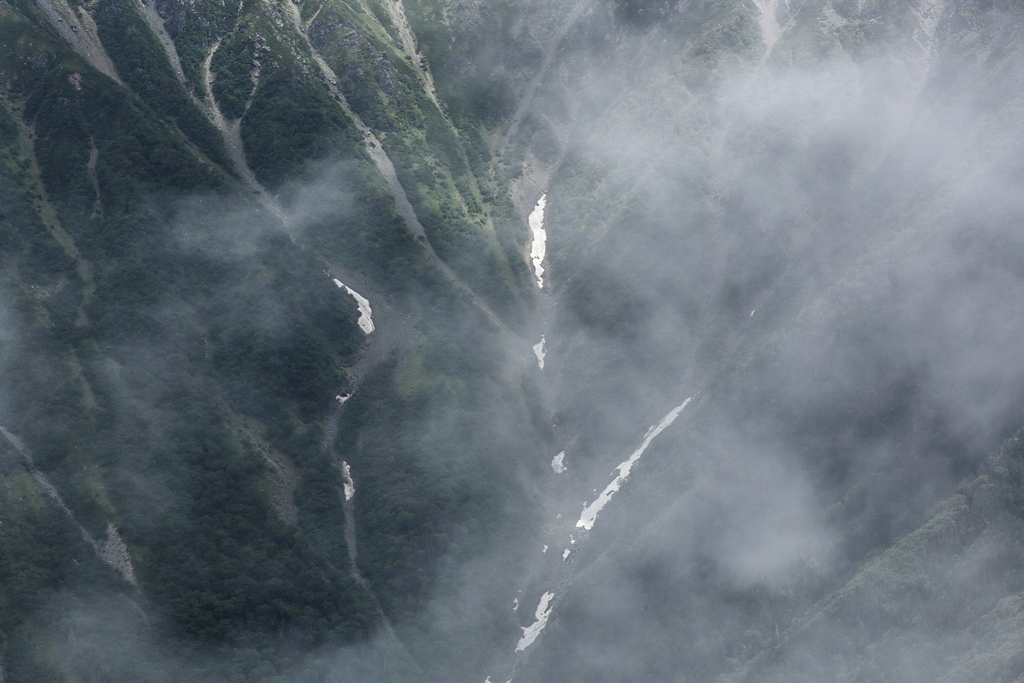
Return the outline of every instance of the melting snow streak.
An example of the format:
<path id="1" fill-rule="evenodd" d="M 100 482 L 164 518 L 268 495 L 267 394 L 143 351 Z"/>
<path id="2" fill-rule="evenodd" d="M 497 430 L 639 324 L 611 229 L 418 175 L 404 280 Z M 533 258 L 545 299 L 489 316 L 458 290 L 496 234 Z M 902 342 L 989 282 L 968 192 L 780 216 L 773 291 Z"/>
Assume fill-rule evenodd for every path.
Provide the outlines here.
<path id="1" fill-rule="evenodd" d="M 354 482 L 351 477 L 351 472 L 349 464 L 342 460 L 342 470 L 343 478 L 344 496 L 346 501 L 350 500 L 354 497 L 355 489 Z"/>
<path id="2" fill-rule="evenodd" d="M 535 617 L 536 621 L 528 627 L 522 627 L 523 634 L 516 648 L 516 652 L 523 651 L 534 642 L 546 625 L 551 611 L 551 601 L 555 595 L 551 592 L 545 592 L 541 598 L 535 613 Z"/>
<path id="3" fill-rule="evenodd" d="M 543 370 L 544 368 L 544 359 L 546 355 L 545 346 L 546 339 L 543 334 L 540 342 L 532 347 L 538 361 L 539 368 Z"/>
<path id="4" fill-rule="evenodd" d="M 656 425 L 649 429 L 640 446 L 631 454 L 629 458 L 617 467 L 619 474 L 605 489 L 594 502 L 584 508 L 576 527 L 580 527 L 586 530 L 591 530 L 598 514 L 617 491 L 628 477 L 633 466 L 642 455 L 653 440 L 657 436 L 674 421 L 687 405 L 693 397 L 690 397 L 670 412 Z"/>
<path id="5" fill-rule="evenodd" d="M 555 473 L 558 474 L 564 473 L 567 469 L 564 463 L 565 452 L 563 451 L 553 457 L 551 462 L 551 466 Z"/>
<path id="6" fill-rule="evenodd" d="M 358 306 L 359 316 L 357 324 L 366 336 L 374 331 L 374 325 L 372 319 L 372 312 L 369 301 L 352 289 L 345 285 L 339 279 L 333 279 L 334 283 L 340 288 L 344 288 L 356 301 Z"/>
<path id="7" fill-rule="evenodd" d="M 544 287 L 543 277 L 544 271 L 543 263 L 546 255 L 546 232 L 543 227 L 546 202 L 546 193 L 538 201 L 534 209 L 529 216 L 528 221 L 532 234 L 531 257 L 539 289 Z"/>

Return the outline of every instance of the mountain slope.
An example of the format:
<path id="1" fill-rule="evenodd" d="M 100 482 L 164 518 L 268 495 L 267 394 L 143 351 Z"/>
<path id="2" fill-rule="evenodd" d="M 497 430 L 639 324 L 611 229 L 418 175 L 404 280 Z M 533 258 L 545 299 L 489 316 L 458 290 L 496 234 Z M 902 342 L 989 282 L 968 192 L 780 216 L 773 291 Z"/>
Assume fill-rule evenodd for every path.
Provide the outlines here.
<path id="1" fill-rule="evenodd" d="M 1020 676 L 1018 572 L 1021 366 L 1020 123 L 1018 8 L 980 3 L 763 3 L 636 0 L 523 2 L 426 0 L 9 2 L 0 5 L 0 478 L 0 665 L 4 680 L 924 680 L 1012 680 Z M 548 239 L 543 288 L 531 273 L 529 214 Z"/>

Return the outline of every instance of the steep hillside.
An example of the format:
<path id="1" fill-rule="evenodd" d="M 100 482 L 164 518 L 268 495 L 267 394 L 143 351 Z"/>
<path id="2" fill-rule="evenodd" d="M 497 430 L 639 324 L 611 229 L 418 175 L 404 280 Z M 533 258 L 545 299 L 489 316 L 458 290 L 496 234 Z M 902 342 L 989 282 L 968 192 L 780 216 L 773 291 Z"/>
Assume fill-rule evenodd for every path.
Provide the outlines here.
<path id="1" fill-rule="evenodd" d="M 479 247 L 451 247 L 431 230 L 427 209 L 438 198 L 464 212 L 456 183 L 466 183 L 483 212 L 464 153 L 418 71 L 368 13 L 346 5 L 305 11 L 286 3 L 255 6 L 147 6 L 113 0 L 79 6 L 15 3 L 2 6 L 3 64 L 3 415 L 5 463 L 3 667 L 9 680 L 132 675 L 142 661 L 151 679 L 238 676 L 255 679 L 308 667 L 302 653 L 368 639 L 384 623 L 417 630 L 446 563 L 468 562 L 496 542 L 511 543 L 532 517 L 512 481 L 521 465 L 503 455 L 529 448 L 532 436 L 519 389 L 505 379 L 518 342 L 497 336 L 503 326 L 523 324 L 526 262 L 511 241 L 502 249 L 487 219 L 464 228 Z M 344 65 L 345 21 L 358 28 L 361 44 L 387 50 L 397 67 L 393 92 L 413 108 L 390 124 L 370 100 L 389 95 L 387 84 L 336 80 L 324 54 Z M 426 144 L 438 146 L 437 179 L 417 195 L 401 163 L 389 178 L 391 138 L 427 161 Z M 345 472 L 336 458 L 348 459 L 357 481 L 362 581 L 345 538 Z M 486 435 L 498 406 L 508 430 Z M 426 427 L 438 413 L 452 415 L 448 428 Z M 333 446 L 341 406 L 345 449 Z M 432 443 L 406 437 L 431 429 Z M 366 389 L 345 407 L 345 398 L 365 382 Z"/>
<path id="2" fill-rule="evenodd" d="M 1020 677 L 1020 478 L 1024 272 L 1019 7 L 966 2 L 743 2 L 667 0 L 224 0 L 5 0 L 0 22 L 0 680 L 493 681 L 1015 680 Z"/>

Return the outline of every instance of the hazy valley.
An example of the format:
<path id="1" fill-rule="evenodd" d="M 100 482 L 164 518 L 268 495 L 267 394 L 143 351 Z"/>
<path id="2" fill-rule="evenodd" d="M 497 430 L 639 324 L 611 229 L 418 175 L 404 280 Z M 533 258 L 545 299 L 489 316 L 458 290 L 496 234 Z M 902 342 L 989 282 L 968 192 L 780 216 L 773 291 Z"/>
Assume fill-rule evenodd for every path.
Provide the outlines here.
<path id="1" fill-rule="evenodd" d="M 1024 313 L 1024 61 L 1020 6 L 984 1 L 706 0 L 2 0 L 0 25 L 0 681 L 538 681 L 949 681 L 1024 681 Z"/>

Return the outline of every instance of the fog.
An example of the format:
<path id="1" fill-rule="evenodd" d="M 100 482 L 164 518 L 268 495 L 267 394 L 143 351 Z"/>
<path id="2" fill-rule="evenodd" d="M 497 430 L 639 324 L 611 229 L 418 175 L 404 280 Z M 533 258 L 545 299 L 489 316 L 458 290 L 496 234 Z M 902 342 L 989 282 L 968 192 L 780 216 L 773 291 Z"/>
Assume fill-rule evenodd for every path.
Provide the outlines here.
<path id="1" fill-rule="evenodd" d="M 659 48 L 656 29 L 597 65 L 569 50 L 534 107 L 555 117 L 564 100 L 583 102 L 567 125 L 574 170 L 558 169 L 547 189 L 548 273 L 558 297 L 556 332 L 548 335 L 544 380 L 556 388 L 555 411 L 578 501 L 586 505 L 608 472 L 681 397 L 701 391 L 701 400 L 653 445 L 596 523 L 572 572 L 546 576 L 560 586 L 545 634 L 515 669 L 524 680 L 748 680 L 845 680 L 857 671 L 868 680 L 973 680 L 979 665 L 963 652 L 1013 635 L 1008 621 L 976 640 L 958 633 L 973 617 L 948 622 L 939 614 L 967 601 L 978 616 L 1017 590 L 1001 541 L 959 536 L 951 548 L 918 531 L 915 542 L 899 541 L 939 513 L 956 517 L 945 502 L 1020 425 L 1024 359 L 1015 340 L 1022 336 L 1020 144 L 1010 96 L 995 101 L 985 92 L 1006 73 L 1020 73 L 1014 56 L 974 70 L 972 83 L 935 77 L 956 67 L 913 46 L 868 60 L 779 58 L 760 68 L 733 68 L 713 86 L 694 92 L 673 77 L 678 46 Z M 598 164 L 599 188 L 577 182 L 577 158 Z M 617 213 L 589 212 L 586 202 L 606 202 L 608 192 L 629 198 Z M 871 583 L 908 560 L 914 568 L 894 583 Z M 604 26 L 596 8 L 590 17 L 596 37 Z M 971 601 L 952 596 L 972 584 Z"/>
<path id="2" fill-rule="evenodd" d="M 184 512 L 176 498 L 191 485 L 156 474 L 146 459 L 186 457 L 167 445 L 201 417 L 236 435 L 231 447 L 261 467 L 281 456 L 259 438 L 240 437 L 239 415 L 280 415 L 280 423 L 327 426 L 323 434 L 293 436 L 345 471 L 344 495 L 298 525 L 327 550 L 308 551 L 332 581 L 358 583 L 378 615 L 371 636 L 357 645 L 301 647 L 307 632 L 294 628 L 278 671 L 253 671 L 257 649 L 175 651 L 164 639 L 166 604 L 109 579 L 98 595 L 54 597 L 57 628 L 37 637 L 93 679 L 229 680 L 228 670 L 277 681 L 776 681 L 1011 681 L 1023 673 L 1018 441 L 1000 446 L 1021 427 L 1024 396 L 1024 201 L 1018 77 L 1024 73 L 1011 35 L 973 62 L 959 55 L 962 17 L 949 7 L 937 28 L 909 10 L 863 51 L 815 44 L 823 19 L 780 8 L 780 40 L 763 53 L 756 10 L 742 7 L 726 17 L 692 3 L 592 3 L 584 7 L 552 2 L 520 23 L 573 19 L 543 47 L 545 68 L 524 110 L 539 125 L 512 131 L 497 163 L 518 169 L 517 188 L 533 187 L 517 238 L 531 277 L 532 318 L 513 330 L 495 324 L 433 251 L 414 243 L 422 272 L 363 261 L 375 239 L 359 234 L 355 163 L 321 162 L 281 190 L 284 225 L 248 198 L 156 197 L 148 209 L 166 225 L 176 254 L 213 272 L 187 304 L 157 295 L 144 310 L 159 325 L 119 330 L 97 383 L 104 404 L 146 436 L 109 456 L 128 492 L 116 505 L 141 534 Z M 294 376 L 276 360 L 241 369 L 220 387 L 202 378 L 174 384 L 182 362 L 222 348 L 262 344 L 274 360 L 307 348 L 292 333 L 311 319 L 333 362 L 284 404 Z M 217 394 L 239 414 L 177 415 L 177 404 Z M 0 353 L 17 346 L 16 315 L 0 306 Z M 736 41 L 713 65 L 706 43 L 730 28 Z M 344 254 L 325 248 L 329 231 L 363 240 Z M 109 510 L 94 505 L 81 524 L 96 532 Z M 545 158 L 536 126 L 559 143 Z M 413 561 L 417 600 L 399 569 Z M 358 538 L 361 574 L 346 571 Z M 496 46 L 478 64 L 502 63 Z M 337 515 L 354 532 L 343 541 Z M 14 389 L 0 384 L 0 407 Z M 262 487 L 286 486 L 267 474 Z"/>

